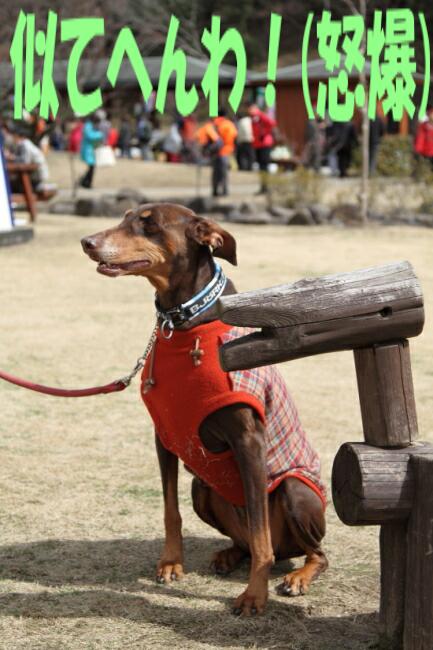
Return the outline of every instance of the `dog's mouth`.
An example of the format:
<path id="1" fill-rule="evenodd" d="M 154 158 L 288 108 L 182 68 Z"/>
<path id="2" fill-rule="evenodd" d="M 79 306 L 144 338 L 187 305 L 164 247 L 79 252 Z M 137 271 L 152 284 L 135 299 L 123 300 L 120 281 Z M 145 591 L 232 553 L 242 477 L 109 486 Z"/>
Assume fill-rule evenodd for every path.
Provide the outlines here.
<path id="1" fill-rule="evenodd" d="M 102 274 L 111 277 L 116 277 L 120 275 L 134 274 L 135 273 L 141 272 L 147 269 L 151 266 L 151 262 L 148 260 L 138 260 L 120 264 L 110 263 L 102 261 L 98 262 L 97 271 Z"/>

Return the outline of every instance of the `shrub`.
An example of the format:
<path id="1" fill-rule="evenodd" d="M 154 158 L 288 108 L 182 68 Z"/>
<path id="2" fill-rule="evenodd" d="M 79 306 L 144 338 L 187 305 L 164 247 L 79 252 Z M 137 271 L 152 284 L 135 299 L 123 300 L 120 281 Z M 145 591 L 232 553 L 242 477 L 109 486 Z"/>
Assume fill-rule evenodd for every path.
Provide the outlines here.
<path id="1" fill-rule="evenodd" d="M 322 194 L 323 184 L 327 181 L 324 177 L 312 170 L 300 166 L 294 171 L 287 174 L 278 174 L 270 177 L 269 185 L 270 191 L 270 202 L 292 208 L 301 205 L 316 203 L 320 202 Z"/>
<path id="2" fill-rule="evenodd" d="M 381 141 L 378 149 L 377 158 L 377 173 L 384 176 L 401 177 L 407 177 L 413 175 L 415 168 L 415 159 L 413 149 L 412 138 L 408 136 L 403 136 L 394 135 L 390 136 L 384 136 Z"/>
<path id="3" fill-rule="evenodd" d="M 431 165 L 429 161 L 414 154 L 412 136 L 387 135 L 382 138 L 378 148 L 376 170 L 376 176 L 400 178 L 412 178 L 418 181 L 433 182 L 433 175 Z M 357 147 L 354 151 L 353 157 L 352 168 L 358 176 L 361 174 L 361 168 L 362 164 L 361 155 L 361 148 Z"/>

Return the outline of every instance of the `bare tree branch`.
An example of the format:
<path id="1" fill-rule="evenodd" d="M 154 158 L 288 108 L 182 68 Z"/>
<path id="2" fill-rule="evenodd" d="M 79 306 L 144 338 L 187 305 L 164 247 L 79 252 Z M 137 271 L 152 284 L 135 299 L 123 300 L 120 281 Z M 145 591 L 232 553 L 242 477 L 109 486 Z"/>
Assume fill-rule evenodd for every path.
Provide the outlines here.
<path id="1" fill-rule="evenodd" d="M 355 3 L 351 0 L 344 0 L 344 2 L 349 9 L 353 15 L 357 15 L 358 16 L 362 15 L 361 11 L 356 7 Z"/>

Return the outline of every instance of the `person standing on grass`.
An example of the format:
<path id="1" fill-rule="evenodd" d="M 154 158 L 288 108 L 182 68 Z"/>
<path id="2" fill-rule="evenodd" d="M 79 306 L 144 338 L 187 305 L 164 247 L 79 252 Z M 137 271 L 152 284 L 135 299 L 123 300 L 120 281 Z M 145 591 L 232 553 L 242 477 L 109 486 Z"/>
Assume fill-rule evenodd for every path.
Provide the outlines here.
<path id="1" fill-rule="evenodd" d="M 248 112 L 252 120 L 253 140 L 253 146 L 255 150 L 256 156 L 260 171 L 260 188 L 257 194 L 265 194 L 268 190 L 268 169 L 270 162 L 270 156 L 271 150 L 274 145 L 274 130 L 276 127 L 276 121 L 258 108 L 257 104 L 253 104 L 249 106 Z"/>
<path id="2" fill-rule="evenodd" d="M 80 179 L 79 184 L 82 188 L 90 189 L 92 186 L 94 178 L 94 172 L 96 163 L 95 152 L 95 148 L 104 142 L 104 134 L 100 129 L 100 119 L 97 115 L 93 115 L 85 121 L 83 128 L 81 145 L 80 150 L 80 154 L 81 160 L 87 164 L 88 168 L 86 172 Z"/>
<path id="3" fill-rule="evenodd" d="M 321 170 L 326 138 L 325 134 L 326 126 L 325 121 L 317 116 L 317 115 L 312 119 L 307 120 L 304 136 L 305 144 L 303 155 L 304 164 L 307 168 L 312 169 L 318 173 Z"/>
<path id="4" fill-rule="evenodd" d="M 118 144 L 120 151 L 121 157 L 131 158 L 131 140 L 132 136 L 131 129 L 131 125 L 129 120 L 127 116 L 124 116 L 121 121 L 119 132 L 119 139 Z"/>
<path id="5" fill-rule="evenodd" d="M 179 129 L 178 123 L 174 121 L 171 126 L 168 134 L 165 138 L 162 147 L 166 155 L 167 162 L 172 163 L 177 163 L 181 162 L 182 138 L 180 134 Z"/>
<path id="6" fill-rule="evenodd" d="M 346 122 L 332 122 L 329 131 L 329 139 L 328 141 L 329 155 L 335 156 L 338 164 L 338 171 L 340 178 L 346 178 L 348 174 L 348 170 L 351 164 L 352 160 L 353 149 L 357 146 L 358 140 L 355 127 L 351 120 Z"/>
<path id="7" fill-rule="evenodd" d="M 204 154 L 210 158 L 212 169 L 212 193 L 214 197 L 222 195 L 228 195 L 228 176 L 230 163 L 230 159 L 235 149 L 235 143 L 237 134 L 237 130 L 233 122 L 227 118 L 225 109 L 220 109 L 218 116 L 210 120 L 202 127 L 197 131 L 197 139 L 202 146 Z"/>
<path id="8" fill-rule="evenodd" d="M 136 134 L 143 161 L 149 161 L 153 159 L 150 143 L 152 138 L 152 125 L 146 114 L 142 113 L 137 121 L 137 125 Z"/>
<path id="9" fill-rule="evenodd" d="M 254 138 L 253 134 L 252 119 L 249 115 L 242 113 L 239 117 L 237 124 L 238 133 L 236 145 L 236 157 L 239 171 L 251 171 L 252 169 L 255 158 L 255 154 L 253 146 L 253 142 Z"/>
<path id="10" fill-rule="evenodd" d="M 377 158 L 378 150 L 380 143 L 381 139 L 385 132 L 385 126 L 383 120 L 377 113 L 374 119 L 370 120 L 369 125 L 369 173 L 373 175 L 376 171 Z"/>
<path id="11" fill-rule="evenodd" d="M 414 147 L 416 154 L 426 159 L 428 159 L 433 167 L 433 105 L 429 105 L 427 108 L 427 120 L 419 123 L 415 138 Z"/>
<path id="12" fill-rule="evenodd" d="M 77 120 L 71 123 L 67 140 L 67 149 L 70 153 L 74 154 L 78 154 L 80 152 L 82 140 L 84 123 L 81 119 L 77 119 Z"/>
<path id="13" fill-rule="evenodd" d="M 195 138 L 198 126 L 195 114 L 191 114 L 184 117 L 180 117 L 178 122 L 179 124 L 179 130 L 182 140 L 182 161 L 189 163 L 198 163 L 198 158 Z"/>
<path id="14" fill-rule="evenodd" d="M 235 145 L 237 134 L 237 130 L 233 121 L 226 117 L 226 109 L 220 109 L 218 116 L 213 119 L 213 125 L 222 143 L 221 147 L 218 151 L 213 171 L 213 192 L 214 196 L 220 195 L 228 195 L 228 178 L 230 166 L 230 159 L 235 150 Z"/>

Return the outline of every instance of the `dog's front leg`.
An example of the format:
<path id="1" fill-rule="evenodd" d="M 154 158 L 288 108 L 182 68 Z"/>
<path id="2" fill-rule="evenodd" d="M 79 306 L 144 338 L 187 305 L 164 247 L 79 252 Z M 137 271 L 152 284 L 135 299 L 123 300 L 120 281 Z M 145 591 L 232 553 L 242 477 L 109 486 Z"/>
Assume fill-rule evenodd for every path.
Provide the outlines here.
<path id="1" fill-rule="evenodd" d="M 247 616 L 263 612 L 267 603 L 269 571 L 274 561 L 269 520 L 267 485 L 265 434 L 263 426 L 250 408 L 240 408 L 236 419 L 242 423 L 231 440 L 231 445 L 240 470 L 245 495 L 248 523 L 249 542 L 252 561 L 249 582 L 247 588 L 236 600 L 234 606 L 234 613 Z"/>
<path id="2" fill-rule="evenodd" d="M 157 567 L 157 574 L 156 578 L 158 583 L 168 583 L 172 580 L 176 580 L 181 578 L 183 574 L 183 547 L 181 527 L 183 527 L 178 505 L 178 458 L 170 452 L 164 448 L 156 433 L 155 439 L 162 481 L 164 501 L 165 544 L 159 561 Z"/>

